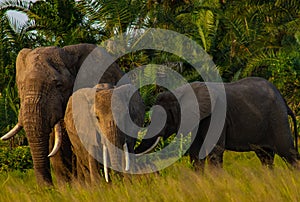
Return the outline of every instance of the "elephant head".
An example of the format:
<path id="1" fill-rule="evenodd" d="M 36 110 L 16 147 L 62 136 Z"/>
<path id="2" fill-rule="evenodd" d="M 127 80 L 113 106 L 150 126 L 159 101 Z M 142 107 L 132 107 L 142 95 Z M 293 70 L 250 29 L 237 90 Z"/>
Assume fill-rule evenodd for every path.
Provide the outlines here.
<path id="1" fill-rule="evenodd" d="M 90 44 L 80 44 L 76 45 L 72 45 L 61 48 L 55 47 L 42 47 L 34 49 L 22 49 L 18 55 L 16 63 L 16 79 L 20 101 L 20 110 L 17 125 L 11 131 L 1 138 L 3 140 L 9 139 L 24 127 L 29 143 L 34 165 L 34 169 L 38 184 L 52 185 L 49 156 L 52 156 L 57 152 L 61 143 L 61 126 L 59 121 L 63 119 L 68 100 L 73 91 L 73 88 L 76 76 L 82 64 L 86 58 L 97 46 Z M 101 80 L 115 83 L 121 78 L 123 73 L 114 62 L 104 75 Z M 54 128 L 56 132 L 55 144 L 53 150 L 49 155 L 49 135 Z"/>
<path id="2" fill-rule="evenodd" d="M 130 164 L 129 153 L 134 153 L 134 144 L 135 146 L 138 131 L 134 131 L 127 119 L 129 118 L 136 124 L 140 126 L 144 123 L 145 106 L 139 94 L 131 84 L 127 84 L 117 87 L 107 84 L 99 84 L 92 88 L 84 88 L 77 91 L 72 95 L 68 103 L 65 116 L 66 127 L 77 159 L 77 165 L 82 172 L 81 176 L 84 176 L 86 182 L 95 181 L 99 178 L 99 171 L 97 170 L 100 166 L 95 166 L 98 162 L 102 161 L 104 169 L 105 178 L 108 182 L 108 166 L 119 171 L 128 171 Z M 132 133 L 130 135 L 120 129 L 124 128 Z M 125 117 L 126 112 L 130 114 L 130 117 Z M 125 101 L 130 99 L 130 103 Z M 81 169 L 85 167 L 88 169 Z M 117 119 L 121 121 L 119 123 Z"/>
<path id="3" fill-rule="evenodd" d="M 208 90 L 207 86 L 201 82 L 194 82 L 189 84 L 184 85 L 172 91 L 167 91 L 160 93 L 157 97 L 155 104 L 164 108 L 167 116 L 165 124 L 161 130 L 154 127 L 148 129 L 148 130 L 140 145 L 134 151 L 139 155 L 141 155 L 150 152 L 158 143 L 161 138 L 166 139 L 173 134 L 178 132 L 182 119 L 186 119 L 191 120 L 198 119 L 198 124 L 202 120 L 210 116 L 215 104 L 216 100 L 215 93 L 211 93 L 212 89 Z M 160 110 L 154 110 L 151 117 L 151 125 L 158 126 L 164 116 Z M 192 100 L 192 97 L 195 95 L 199 109 L 195 110 L 190 110 L 191 106 L 195 104 Z M 182 114 L 183 111 L 188 112 L 188 117 L 183 117 Z M 152 135 L 156 133 L 153 131 L 159 131 L 156 135 Z M 190 132 L 192 132 L 194 128 L 190 128 Z M 188 90 L 191 88 L 193 90 Z"/>

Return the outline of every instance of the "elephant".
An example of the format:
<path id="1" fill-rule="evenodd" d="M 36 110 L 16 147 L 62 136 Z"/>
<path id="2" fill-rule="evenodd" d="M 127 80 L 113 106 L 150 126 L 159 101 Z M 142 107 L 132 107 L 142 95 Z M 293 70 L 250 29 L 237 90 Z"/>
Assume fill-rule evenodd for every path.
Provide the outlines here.
<path id="1" fill-rule="evenodd" d="M 167 115 L 166 123 L 163 129 L 153 137 L 146 134 L 141 144 L 136 149 L 135 153 L 145 153 L 152 149 L 157 142 L 157 138 L 162 137 L 165 139 L 178 132 L 181 114 L 180 107 L 186 108 L 190 106 L 179 106 L 179 101 L 184 99 L 188 100 L 189 96 L 186 90 L 188 86 L 191 86 L 197 98 L 200 116 L 198 122 L 198 128 L 190 130 L 195 137 L 187 152 L 190 158 L 197 170 L 203 170 L 205 159 L 214 166 L 222 166 L 223 160 L 223 154 L 225 150 L 242 152 L 249 151 L 254 151 L 260 160 L 262 164 L 268 167 L 272 167 L 275 153 L 277 154 L 287 162 L 296 167 L 299 158 L 297 140 L 298 135 L 295 116 L 276 87 L 268 81 L 262 78 L 256 77 L 249 77 L 230 83 L 224 83 L 225 95 L 225 99 L 220 99 L 218 88 L 222 83 L 217 83 L 210 82 L 211 91 L 208 90 L 206 83 L 197 81 L 175 89 L 173 93 L 169 90 L 158 95 L 155 104 L 164 107 Z M 217 141 L 215 146 L 209 154 L 200 159 L 200 151 L 211 123 L 213 111 L 217 113 L 216 103 L 226 101 L 225 121 L 221 131 L 220 137 Z M 294 127 L 295 145 L 289 124 L 288 115 L 292 117 Z M 153 111 L 151 121 L 160 121 L 161 114 Z M 178 94 L 179 100 L 174 96 L 174 92 Z"/>
<path id="2" fill-rule="evenodd" d="M 94 60 L 107 60 L 107 55 L 103 49 L 97 48 L 95 44 L 84 44 L 69 45 L 62 48 L 53 46 L 45 47 L 40 47 L 33 49 L 24 48 L 19 53 L 16 60 L 16 80 L 20 101 L 20 111 L 18 117 L 18 122 L 14 128 L 0 139 L 6 140 L 17 134 L 23 127 L 27 136 L 32 156 L 37 183 L 42 186 L 52 186 L 53 182 L 51 174 L 50 163 L 50 156 L 52 166 L 57 179 L 63 182 L 69 180 L 72 176 L 72 158 L 71 145 L 69 140 L 62 125 L 66 107 L 68 100 L 72 93 L 76 77 L 82 65 L 87 57 L 93 55 Z M 115 84 L 124 74 L 119 68 L 116 63 L 111 63 L 109 67 L 98 82 L 107 82 Z M 49 145 L 54 144 L 52 152 L 49 153 Z M 49 141 L 55 139 L 54 143 Z"/>
<path id="3" fill-rule="evenodd" d="M 134 166 L 134 162 L 130 163 L 129 153 L 133 154 L 138 132 L 138 130 L 130 130 L 131 126 L 127 119 L 129 117 L 124 117 L 126 111 L 130 113 L 130 117 L 134 123 L 141 127 L 144 123 L 145 105 L 140 95 L 133 85 L 127 84 L 119 86 L 115 86 L 105 83 L 96 85 L 94 88 L 83 88 L 75 92 L 70 98 L 68 102 L 64 119 L 66 128 L 76 157 L 77 171 L 77 180 L 86 184 L 97 184 L 100 179 L 100 170 L 102 167 L 99 162 L 103 162 L 105 180 L 109 182 L 108 168 L 109 164 L 119 171 L 128 171 L 130 166 Z M 127 136 L 119 127 L 120 124 L 125 124 L 122 126 L 128 128 L 131 134 Z M 117 115 L 121 123 L 117 123 L 115 116 Z M 126 99 L 130 99 L 130 103 L 126 103 Z M 111 101 L 115 98 L 115 102 Z M 114 109 L 114 115 L 112 111 Z"/>

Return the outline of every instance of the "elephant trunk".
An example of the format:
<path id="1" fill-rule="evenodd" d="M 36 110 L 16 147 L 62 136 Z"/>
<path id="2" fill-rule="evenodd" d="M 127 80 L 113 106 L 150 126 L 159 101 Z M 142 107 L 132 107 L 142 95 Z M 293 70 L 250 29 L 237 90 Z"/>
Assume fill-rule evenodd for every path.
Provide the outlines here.
<path id="1" fill-rule="evenodd" d="M 160 140 L 160 136 L 156 137 L 153 137 L 149 139 L 143 139 L 139 146 L 135 149 L 136 156 L 140 156 L 144 154 L 148 153 L 154 149 L 156 147 Z"/>
<path id="2" fill-rule="evenodd" d="M 106 182 L 109 182 L 108 175 L 108 162 L 110 161 L 111 168 L 118 171 L 122 170 L 122 159 L 120 154 L 120 150 L 114 145 L 110 143 L 108 144 L 103 144 L 103 160 L 104 174 Z"/>
<path id="3" fill-rule="evenodd" d="M 127 171 L 129 170 L 130 162 L 128 148 L 127 144 L 126 143 L 120 148 L 114 145 L 113 144 L 107 147 L 110 159 L 110 161 L 111 165 L 114 170 L 123 171 Z"/>
<path id="4" fill-rule="evenodd" d="M 120 148 L 119 148 L 116 146 L 112 144 L 107 147 L 108 148 L 109 158 L 110 156 L 110 161 L 111 165 L 114 170 L 123 170 L 122 167 L 122 153 L 120 152 Z"/>
<path id="5" fill-rule="evenodd" d="M 102 142 L 103 146 L 103 161 L 105 178 L 108 183 L 108 176 L 107 172 L 108 158 L 109 157 L 110 164 L 112 169 L 115 170 L 120 171 L 124 171 L 122 170 L 128 171 L 129 169 L 130 162 L 129 158 L 128 147 L 123 136 L 120 136 L 120 132 L 117 128 L 114 122 L 110 122 L 109 127 L 109 133 L 106 140 Z"/>
<path id="6" fill-rule="evenodd" d="M 50 169 L 50 161 L 48 157 L 49 151 L 49 135 L 51 131 L 51 128 L 46 118 L 43 117 L 42 109 L 41 107 L 40 100 L 36 100 L 31 97 L 25 99 L 23 107 L 24 107 L 23 114 L 23 125 L 28 139 L 29 145 L 31 149 L 31 153 L 33 161 L 35 176 L 39 185 L 53 185 Z"/>

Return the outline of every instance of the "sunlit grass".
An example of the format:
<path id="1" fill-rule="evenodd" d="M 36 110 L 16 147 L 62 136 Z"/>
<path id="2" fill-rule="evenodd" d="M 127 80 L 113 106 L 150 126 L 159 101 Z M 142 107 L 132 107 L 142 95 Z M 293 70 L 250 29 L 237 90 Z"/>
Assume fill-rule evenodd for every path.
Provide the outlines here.
<path id="1" fill-rule="evenodd" d="M 194 171 L 190 168 L 187 157 L 157 174 L 151 174 L 144 176 L 135 176 L 130 179 L 126 178 L 119 180 L 114 179 L 113 183 L 107 184 L 104 180 L 96 186 L 90 187 L 85 187 L 75 184 L 62 187 L 56 187 L 52 189 L 41 189 L 36 185 L 34 175 L 32 170 L 25 174 L 15 172 L 11 173 L 0 173 L 0 184 L 1 188 L 0 201 L 107 201 L 207 201 L 300 201 L 300 170 L 289 169 L 281 159 L 276 156 L 274 169 L 270 170 L 262 166 L 254 153 L 242 153 L 226 152 L 224 159 L 224 169 L 214 169 L 207 166 L 204 174 L 198 173 Z"/>

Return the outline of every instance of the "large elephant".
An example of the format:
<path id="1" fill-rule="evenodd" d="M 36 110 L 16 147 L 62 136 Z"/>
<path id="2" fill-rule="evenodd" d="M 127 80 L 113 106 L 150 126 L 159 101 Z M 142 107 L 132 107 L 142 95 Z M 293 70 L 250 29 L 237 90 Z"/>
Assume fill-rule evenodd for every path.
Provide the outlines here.
<path id="1" fill-rule="evenodd" d="M 16 63 L 16 79 L 20 101 L 20 110 L 17 124 L 11 131 L 0 139 L 4 140 L 8 139 L 16 134 L 24 127 L 29 143 L 33 160 L 35 175 L 39 185 L 53 185 L 50 169 L 50 160 L 48 156 L 52 156 L 51 163 L 53 162 L 54 172 L 59 173 L 58 180 L 62 177 L 68 179 L 70 176 L 71 169 L 71 149 L 68 139 L 64 133 L 61 124 L 64 117 L 66 107 L 68 100 L 72 93 L 75 80 L 78 72 L 81 66 L 89 54 L 94 53 L 92 58 L 100 60 L 105 60 L 105 52 L 101 49 L 94 49 L 98 46 L 90 44 L 79 44 L 66 46 L 62 48 L 56 47 L 42 47 L 34 49 L 22 49 L 18 55 Z M 124 74 L 115 63 L 112 63 L 99 82 L 107 82 L 116 83 Z M 49 138 L 53 128 L 55 132 L 55 142 L 53 147 L 53 151 L 49 154 Z M 60 150 L 60 144 L 64 144 Z M 65 169 L 63 172 L 59 169 Z"/>
<path id="2" fill-rule="evenodd" d="M 136 142 L 138 130 L 132 131 L 132 126 L 128 120 L 129 117 L 124 117 L 128 111 L 132 121 L 136 124 L 141 127 L 144 122 L 145 106 L 138 92 L 133 85 L 129 84 L 122 85 L 118 87 L 103 83 L 98 85 L 93 88 L 83 88 L 77 91 L 70 97 L 64 118 L 67 131 L 71 141 L 76 158 L 77 170 L 77 179 L 81 182 L 96 184 L 100 178 L 100 160 L 103 164 L 105 178 L 108 183 L 108 170 L 109 162 L 111 167 L 120 171 L 129 171 L 130 163 L 129 153 L 134 153 L 134 147 Z M 122 123 L 127 131 L 131 131 L 131 135 L 126 135 L 119 127 Z M 116 118 L 122 122 L 117 124 Z M 130 103 L 125 101 L 130 99 Z M 112 99 L 115 99 L 113 103 Z"/>
<path id="3" fill-rule="evenodd" d="M 191 160 L 197 168 L 203 169 L 205 158 L 199 160 L 199 153 L 211 123 L 211 116 L 214 109 L 217 112 L 215 108 L 217 102 L 227 102 L 226 114 L 224 126 L 221 131 L 221 135 L 211 153 L 207 156 L 209 161 L 214 165 L 222 165 L 224 150 L 239 151 L 255 151 L 262 164 L 272 166 L 275 153 L 279 155 L 289 163 L 296 166 L 298 157 L 297 140 L 297 129 L 295 116 L 275 86 L 263 78 L 250 77 L 234 82 L 224 84 L 226 99 L 219 99 L 217 88 L 221 83 L 210 83 L 212 91 L 209 91 L 205 83 L 201 82 L 194 82 L 190 84 L 198 100 L 200 116 L 198 130 L 191 129 L 192 133 L 195 134 L 195 138 L 188 151 Z M 167 118 L 165 126 L 156 136 L 147 139 L 147 133 L 144 140 L 136 150 L 137 153 L 145 152 L 148 148 L 152 148 L 158 136 L 159 137 L 167 138 L 174 133 L 177 133 L 180 123 L 180 116 L 181 110 L 178 101 L 171 92 L 163 92 L 157 98 L 156 105 L 161 105 L 166 110 Z M 175 90 L 180 100 L 184 99 L 188 100 L 189 96 L 186 90 L 188 86 L 184 86 Z M 292 117 L 294 125 L 295 137 L 295 145 L 294 145 L 288 119 L 288 114 Z M 154 111 L 151 120 L 160 120 L 161 114 Z M 189 102 L 180 102 L 184 104 Z M 180 106 L 184 108 L 189 106 Z"/>

